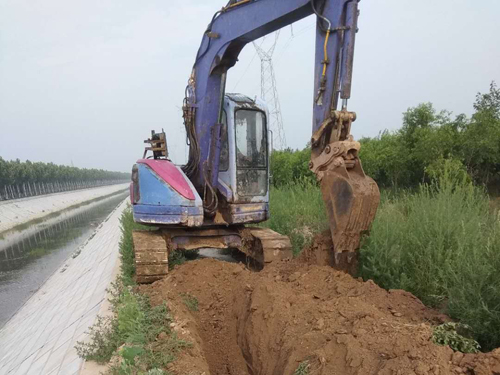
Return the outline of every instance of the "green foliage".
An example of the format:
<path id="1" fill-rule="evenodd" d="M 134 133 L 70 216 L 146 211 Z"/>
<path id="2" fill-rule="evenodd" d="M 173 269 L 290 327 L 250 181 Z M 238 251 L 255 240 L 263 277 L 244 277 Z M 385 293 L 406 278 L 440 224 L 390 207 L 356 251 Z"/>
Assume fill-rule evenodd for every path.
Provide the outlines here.
<path id="1" fill-rule="evenodd" d="M 464 114 L 452 119 L 447 111 L 436 112 L 431 103 L 425 103 L 409 109 L 403 114 L 403 125 L 401 129 L 392 132 L 386 131 L 374 138 L 364 138 L 360 140 L 361 144 L 360 156 L 366 173 L 375 179 L 380 186 L 416 187 L 423 182 L 429 182 L 435 177 L 433 173 L 447 160 L 451 160 L 458 169 L 469 174 L 474 182 L 492 187 L 500 181 L 500 110 L 500 90 L 492 82 L 489 93 L 477 95 L 474 107 L 476 111 L 469 120 Z"/>
<path id="2" fill-rule="evenodd" d="M 416 193 L 402 193 L 399 197 L 385 198 L 379 209 L 370 234 L 361 250 L 361 275 L 365 279 L 372 279 L 386 289 L 405 289 L 419 297 L 425 304 L 442 308 L 453 318 L 472 327 L 475 337 L 486 350 L 500 345 L 500 338 L 497 333 L 500 329 L 500 275 L 498 271 L 500 264 L 500 225 L 499 216 L 490 210 L 488 197 L 485 192 L 468 181 L 461 173 L 457 174 L 456 164 L 448 162 L 436 182 L 421 185 Z"/>
<path id="3" fill-rule="evenodd" d="M 88 333 L 90 340 L 89 342 L 77 342 L 75 348 L 78 355 L 82 358 L 100 363 L 107 363 L 111 358 L 116 349 L 122 343 L 117 332 L 116 321 L 110 318 L 104 318 L 97 315 L 97 319 L 93 326 L 89 328 Z"/>
<path id="4" fill-rule="evenodd" d="M 297 183 L 293 183 L 277 188 L 272 187 L 270 193 L 270 219 L 260 225 L 269 228 L 290 237 L 293 248 L 295 254 L 298 254 L 303 247 L 311 242 L 313 235 L 328 228 L 328 223 L 320 191 L 316 183 L 305 183 L 301 184 Z"/>
<path id="5" fill-rule="evenodd" d="M 199 305 L 198 299 L 194 296 L 191 295 L 187 293 L 182 295 L 183 297 L 183 302 L 189 310 L 194 312 L 198 311 L 198 303 Z"/>
<path id="6" fill-rule="evenodd" d="M 76 182 L 104 180 L 130 180 L 130 173 L 106 171 L 101 169 L 93 169 L 79 168 L 51 163 L 35 162 L 28 161 L 22 162 L 18 159 L 10 161 L 5 160 L 0 157 L 0 189 L 8 185 L 20 185 L 24 183 L 69 182 Z"/>
<path id="7" fill-rule="evenodd" d="M 83 358 L 101 363 L 108 363 L 112 357 L 117 355 L 121 358 L 118 364 L 114 364 L 112 373 L 136 373 L 124 371 L 130 368 L 140 367 L 147 369 L 164 367 L 174 359 L 174 354 L 181 348 L 187 346 L 185 342 L 178 340 L 174 333 L 170 331 L 170 324 L 172 320 L 165 305 L 151 306 L 148 298 L 143 295 L 133 292 L 130 288 L 119 283 L 114 286 L 112 303 L 114 316 L 106 318 L 98 317 L 96 324 L 89 329 L 90 342 L 78 342 L 76 348 L 79 355 Z M 163 331 L 166 339 L 159 345 L 156 339 Z M 168 352 L 159 351 L 159 347 L 163 349 L 168 348 Z"/>
<path id="8" fill-rule="evenodd" d="M 459 160 L 451 158 L 452 159 L 446 159 L 440 158 L 435 161 L 425 168 L 426 174 L 430 177 L 432 181 L 455 181 L 460 184 L 470 183 L 472 182 L 471 178 L 462 162 Z"/>
<path id="9" fill-rule="evenodd" d="M 276 150 L 272 152 L 270 164 L 273 185 L 277 187 L 285 186 L 289 184 L 304 183 L 315 183 L 316 179 L 313 173 L 310 171 L 308 166 L 310 161 L 311 153 L 310 146 L 308 145 L 302 150 L 295 151 L 291 149 L 287 149 L 282 151 Z"/>
<path id="10" fill-rule="evenodd" d="M 135 285 L 134 278 L 135 274 L 134 257 L 132 231 L 137 230 L 156 230 L 156 227 L 142 225 L 134 222 L 131 208 L 127 207 L 124 211 L 120 219 L 122 235 L 119 250 L 122 262 L 121 263 L 121 273 L 120 277 L 123 284 L 127 286 Z"/>
<path id="11" fill-rule="evenodd" d="M 170 252 L 169 255 L 168 260 L 169 270 L 171 270 L 177 266 L 178 266 L 184 263 L 189 260 L 193 260 L 198 258 L 199 254 L 199 250 L 175 250 L 177 251 Z"/>
<path id="12" fill-rule="evenodd" d="M 439 345 L 446 345 L 455 351 L 458 351 L 464 353 L 475 353 L 479 352 L 480 346 L 478 342 L 469 337 L 471 330 L 469 326 L 459 323 L 449 322 L 435 327 L 432 337 L 433 342 Z"/>
<path id="13" fill-rule="evenodd" d="M 302 362 L 301 362 L 295 371 L 293 375 L 308 375 L 310 366 L 308 361 L 306 360 Z"/>

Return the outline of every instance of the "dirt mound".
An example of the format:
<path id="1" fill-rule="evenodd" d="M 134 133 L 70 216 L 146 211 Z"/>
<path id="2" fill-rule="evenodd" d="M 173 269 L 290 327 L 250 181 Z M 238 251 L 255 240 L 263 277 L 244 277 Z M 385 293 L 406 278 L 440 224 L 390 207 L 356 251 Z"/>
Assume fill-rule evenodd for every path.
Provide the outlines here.
<path id="1" fill-rule="evenodd" d="M 334 267 L 335 269 L 344 271 L 350 274 L 356 274 L 358 263 L 357 258 L 351 253 L 345 253 L 337 254 L 337 263 L 334 258 L 333 243 L 330 230 L 326 230 L 315 235 L 312 240 L 310 245 L 304 248 L 301 253 L 298 260 L 308 264 Z"/>
<path id="2" fill-rule="evenodd" d="M 370 281 L 362 282 L 330 267 L 305 264 L 299 261 L 283 262 L 268 266 L 261 272 L 250 272 L 241 265 L 207 259 L 187 263 L 175 269 L 166 279 L 142 288 L 156 304 L 166 301 L 176 320 L 174 327 L 180 337 L 193 343 L 192 347 L 184 352 L 169 370 L 174 374 L 251 375 L 293 375 L 299 366 L 308 369 L 300 374 L 437 374 L 500 374 L 500 349 L 487 354 L 467 355 L 453 352 L 450 348 L 438 346 L 431 342 L 432 324 L 439 323 L 447 318 L 427 308 L 412 294 L 399 290 L 385 291 Z"/>

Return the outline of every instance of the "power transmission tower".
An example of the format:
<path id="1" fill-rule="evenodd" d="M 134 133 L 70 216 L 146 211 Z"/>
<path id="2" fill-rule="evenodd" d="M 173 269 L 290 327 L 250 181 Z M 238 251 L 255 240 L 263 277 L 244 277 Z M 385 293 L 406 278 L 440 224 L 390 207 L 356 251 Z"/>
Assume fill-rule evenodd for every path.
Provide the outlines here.
<path id="1" fill-rule="evenodd" d="M 253 44 L 261 61 L 261 96 L 263 100 L 267 102 L 269 110 L 270 119 L 269 120 L 269 127 L 273 133 L 273 140 L 274 146 L 280 149 L 286 148 L 286 139 L 283 127 L 283 123 L 279 99 L 277 90 L 276 81 L 273 65 L 272 58 L 277 42 L 279 35 L 279 30 L 275 34 L 275 38 L 273 43 L 270 48 L 266 49 L 262 48 L 263 42 L 260 46 L 253 42 Z"/>

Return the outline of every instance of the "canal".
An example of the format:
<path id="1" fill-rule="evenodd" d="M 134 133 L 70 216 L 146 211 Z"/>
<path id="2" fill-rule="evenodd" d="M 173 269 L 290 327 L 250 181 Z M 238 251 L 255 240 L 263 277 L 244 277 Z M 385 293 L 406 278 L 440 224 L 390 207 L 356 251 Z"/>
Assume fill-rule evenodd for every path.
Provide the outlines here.
<path id="1" fill-rule="evenodd" d="M 80 249 L 104 220 L 127 196 L 127 192 L 122 192 L 115 195 L 51 215 L 41 222 L 37 221 L 23 227 L 4 233 L 0 236 L 0 328 L 4 325 L 15 313 L 43 284 L 48 278 L 62 266 L 67 259 L 78 256 Z M 65 272 L 63 267 L 59 272 Z"/>

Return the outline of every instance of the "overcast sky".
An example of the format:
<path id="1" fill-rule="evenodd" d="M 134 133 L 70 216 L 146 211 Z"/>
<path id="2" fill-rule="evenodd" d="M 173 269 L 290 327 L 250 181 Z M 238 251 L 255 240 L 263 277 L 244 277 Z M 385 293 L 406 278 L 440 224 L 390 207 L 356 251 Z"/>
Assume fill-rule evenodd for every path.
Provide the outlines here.
<path id="1" fill-rule="evenodd" d="M 172 159 L 183 163 L 186 153 L 181 113 L 184 90 L 202 34 L 213 13 L 225 4 L 226 0 L 139 1 L 123 0 L 28 0 L 0 0 L 0 156 L 7 160 L 16 158 L 130 172 L 133 162 L 143 154 L 143 143 L 152 129 L 166 129 Z M 492 79 L 500 83 L 500 0 L 363 0 L 360 4 L 361 13 L 356 47 L 352 97 L 348 108 L 357 112 L 359 118 L 353 125 L 354 137 L 375 136 L 382 130 L 400 128 L 402 111 L 423 102 L 432 101 L 436 108 L 470 115 L 477 91 L 486 92 Z M 282 30 L 276 47 L 274 64 L 288 147 L 302 148 L 311 136 L 312 99 L 315 19 L 310 17 L 293 25 Z M 228 74 L 227 92 L 243 92 L 252 97 L 260 93 L 260 62 L 252 45 L 248 45 L 240 56 L 240 61 Z"/>

